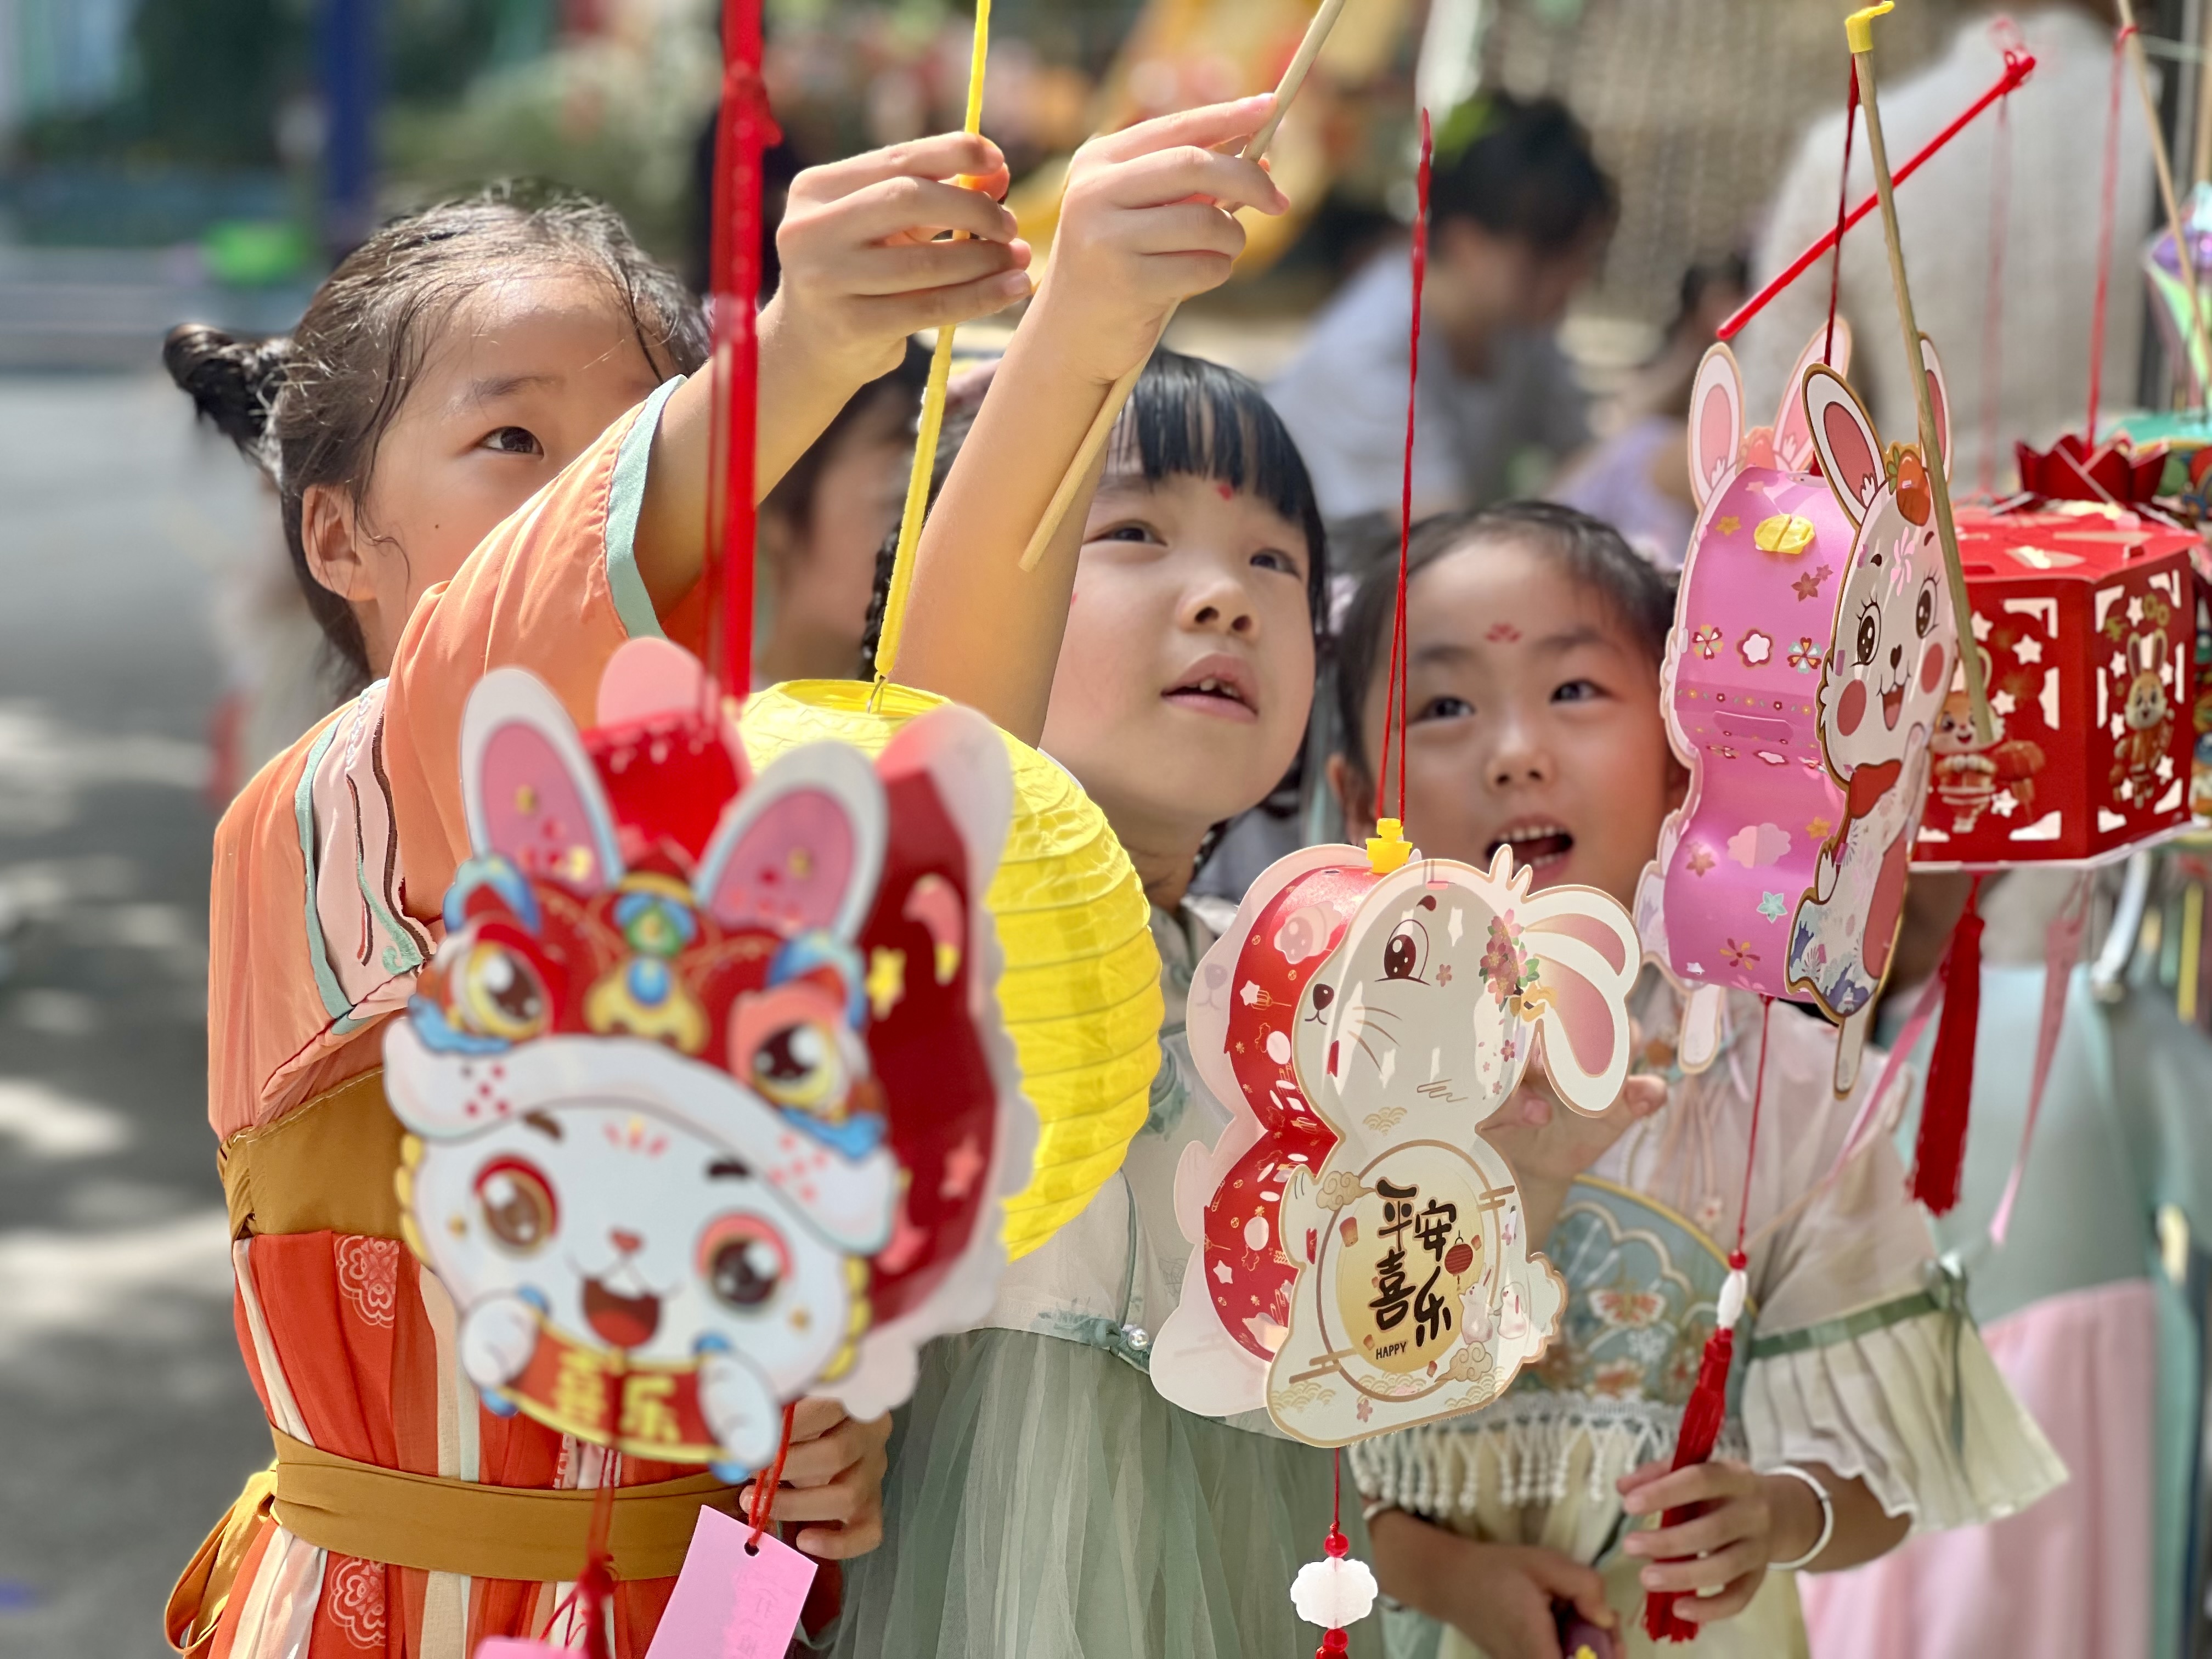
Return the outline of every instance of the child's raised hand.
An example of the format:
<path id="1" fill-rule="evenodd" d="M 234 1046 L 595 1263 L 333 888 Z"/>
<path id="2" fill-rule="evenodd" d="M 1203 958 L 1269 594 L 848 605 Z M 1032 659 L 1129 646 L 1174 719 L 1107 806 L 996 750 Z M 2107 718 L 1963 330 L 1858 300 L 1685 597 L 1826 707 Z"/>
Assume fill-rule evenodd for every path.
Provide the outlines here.
<path id="1" fill-rule="evenodd" d="M 1532 1066 L 1520 1086 L 1491 1117 L 1478 1127 L 1480 1133 L 1509 1163 L 1521 1188 L 1530 1248 L 1541 1247 L 1571 1182 L 1595 1163 L 1629 1127 L 1656 1113 L 1666 1100 L 1666 1083 L 1656 1075 L 1638 1075 L 1626 1078 L 1620 1097 L 1603 1113 L 1589 1116 L 1560 1104 L 1537 1066 Z"/>
<path id="2" fill-rule="evenodd" d="M 790 1446 L 772 1512 L 777 1523 L 803 1523 L 793 1542 L 799 1550 L 819 1559 L 848 1560 L 877 1548 L 883 1537 L 882 1490 L 890 1420 L 888 1416 L 868 1421 L 853 1420 L 836 1401 L 810 1397 L 797 1402 Z M 739 1493 L 738 1514 L 748 1513 L 755 1488 L 749 1484 Z"/>
<path id="3" fill-rule="evenodd" d="M 1108 385 L 1144 358 L 1173 305 L 1224 283 L 1246 239 L 1233 213 L 1242 206 L 1278 215 L 1290 204 L 1261 164 L 1219 151 L 1251 136 L 1267 115 L 1271 94 L 1167 115 L 1092 139 L 1077 152 L 1070 167 L 1049 268 L 1036 305 L 1065 368 Z"/>
<path id="4" fill-rule="evenodd" d="M 995 143 L 978 136 L 952 132 L 879 149 L 801 172 L 793 182 L 776 240 L 783 278 L 762 323 L 763 339 L 788 337 L 852 389 L 896 366 L 909 333 L 993 313 L 1029 294 L 1029 246 L 1017 236 L 1014 216 L 998 203 L 1009 181 L 1006 161 Z M 946 231 L 966 234 L 964 239 L 939 240 Z"/>

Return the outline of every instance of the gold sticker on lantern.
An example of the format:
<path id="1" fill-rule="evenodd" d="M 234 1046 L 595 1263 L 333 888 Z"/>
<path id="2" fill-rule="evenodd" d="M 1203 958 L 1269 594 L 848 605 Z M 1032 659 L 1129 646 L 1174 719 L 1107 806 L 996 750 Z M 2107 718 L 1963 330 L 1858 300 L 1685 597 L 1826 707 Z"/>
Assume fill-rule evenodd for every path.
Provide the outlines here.
<path id="1" fill-rule="evenodd" d="M 1754 530 L 1754 545 L 1760 550 L 1792 556 L 1803 553 L 1814 539 L 1815 527 L 1809 519 L 1792 514 L 1776 514 L 1762 520 Z"/>

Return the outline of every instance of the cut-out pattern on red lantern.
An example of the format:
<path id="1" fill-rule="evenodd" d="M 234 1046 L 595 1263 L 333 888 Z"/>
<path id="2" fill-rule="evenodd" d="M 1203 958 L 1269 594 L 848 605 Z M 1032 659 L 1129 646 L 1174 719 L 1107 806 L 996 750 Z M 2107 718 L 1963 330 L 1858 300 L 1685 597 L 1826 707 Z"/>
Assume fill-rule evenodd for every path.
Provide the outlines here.
<path id="1" fill-rule="evenodd" d="M 1985 744 L 1974 733 L 1961 681 L 1954 679 L 1933 741 L 1928 806 L 1913 850 L 1917 865 L 1989 868 L 2101 860 L 2190 822 L 2194 643 L 2193 532 L 2129 509 L 2083 503 L 2032 511 L 1960 510 L 1957 525 L 1972 611 L 1972 630 L 1986 669 L 1993 733 Z"/>

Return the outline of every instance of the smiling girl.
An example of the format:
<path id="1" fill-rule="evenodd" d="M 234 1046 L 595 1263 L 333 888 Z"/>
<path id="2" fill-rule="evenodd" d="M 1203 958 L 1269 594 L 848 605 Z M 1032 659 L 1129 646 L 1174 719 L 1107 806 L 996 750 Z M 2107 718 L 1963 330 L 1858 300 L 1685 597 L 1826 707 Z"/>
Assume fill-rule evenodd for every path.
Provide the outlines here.
<path id="1" fill-rule="evenodd" d="M 1829 1181 L 1860 1100 L 1832 1093 L 1832 1028 L 1742 994 L 1730 996 L 1719 1059 L 1692 1078 L 1675 1064 L 1678 995 L 1650 969 L 1634 1003 L 1646 1041 L 1643 1063 L 1670 1081 L 1666 1106 L 1600 1153 L 1569 1189 L 1543 1249 L 1569 1282 L 1570 1305 L 1546 1359 L 1486 1411 L 1364 1446 L 1354 1454 L 1384 1589 L 1411 1609 L 1394 1621 L 1393 1653 L 1559 1659 L 1555 1602 L 1617 1619 L 1629 1654 L 1653 1653 L 1637 1618 L 1647 1590 L 1687 1591 L 1675 1609 L 1702 1632 L 1683 1652 L 1762 1657 L 1805 1651 L 1795 1587 L 1778 1569 L 1836 1571 L 1884 1554 L 1911 1530 L 1966 1525 L 2025 1507 L 2064 1473 L 2001 1381 L 1971 1326 L 1961 1326 L 1888 1136 L 1878 1133 Z M 1586 884 L 1631 907 L 1638 879 L 1687 779 L 1668 746 L 1658 695 L 1674 603 L 1667 583 L 1608 526 L 1565 507 L 1522 502 L 1428 521 L 1409 547 L 1406 831 L 1426 854 L 1486 864 L 1501 847 L 1534 867 L 1535 884 Z M 1346 743 L 1329 774 L 1355 831 L 1370 820 L 1396 569 L 1382 567 L 1362 586 L 1343 626 L 1340 691 Z M 1719 1456 L 1672 1474 L 1668 1464 L 1725 1272 L 1747 1158 L 1752 1307 L 1737 1327 L 1738 1369 Z M 1674 1507 L 1695 1516 L 1659 1531 L 1629 1528 Z M 1751 1149 L 1754 1097 L 1770 1125 Z"/>
<path id="2" fill-rule="evenodd" d="M 464 1659 L 483 1637 L 538 1635 L 584 1562 L 594 1503 L 578 1489 L 614 1487 L 609 1632 L 618 1659 L 636 1659 L 650 1641 L 701 1504 L 732 1507 L 739 1494 L 691 1471 L 612 1454 L 481 1404 L 459 1359 L 453 1303 L 404 1243 L 394 1183 L 402 1137 L 380 1086 L 382 1022 L 407 1004 L 441 933 L 441 901 L 469 843 L 460 788 L 460 720 L 471 689 L 494 667 L 526 667 L 589 726 L 603 668 L 627 639 L 666 633 L 698 643 L 711 420 L 703 321 L 696 301 L 600 207 L 571 200 L 535 205 L 494 195 L 435 208 L 383 229 L 337 268 L 288 340 L 253 343 L 190 328 L 172 336 L 167 362 L 177 380 L 275 483 L 294 567 L 352 696 L 248 783 L 216 830 L 212 883 L 209 1104 L 230 1213 L 239 1340 L 278 1451 L 185 1572 L 167 1613 L 171 1641 L 198 1656 L 406 1653 L 414 1659 Z M 1004 163 L 988 141 L 952 134 L 801 174 L 779 237 L 785 280 L 761 319 L 759 487 L 769 488 L 860 386 L 898 362 L 911 329 L 994 310 L 1029 284 L 1010 215 L 956 174 L 1003 188 Z M 777 1513 L 817 1556 L 847 1557 L 874 1545 L 884 1426 L 804 1401 Z"/>

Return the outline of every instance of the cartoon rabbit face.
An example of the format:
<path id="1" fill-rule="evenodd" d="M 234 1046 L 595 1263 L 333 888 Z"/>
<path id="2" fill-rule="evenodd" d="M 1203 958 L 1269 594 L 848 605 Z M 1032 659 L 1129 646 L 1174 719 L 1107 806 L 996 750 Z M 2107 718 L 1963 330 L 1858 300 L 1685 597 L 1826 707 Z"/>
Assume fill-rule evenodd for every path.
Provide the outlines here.
<path id="1" fill-rule="evenodd" d="M 1803 398 L 1824 471 L 1858 530 L 1838 601 L 1834 643 L 1824 666 L 1820 695 L 1822 746 L 1832 771 L 1846 780 L 1859 766 L 1902 760 L 1916 732 L 1924 742 L 1931 733 L 1951 680 L 1956 647 L 1951 603 L 1925 460 L 1916 446 L 1899 446 L 1887 463 L 1869 419 L 1846 384 L 1817 366 L 1806 374 Z M 1930 350 L 1925 358 L 1940 409 L 1940 374 Z"/>
<path id="2" fill-rule="evenodd" d="M 641 1364 L 688 1361 L 720 1341 L 737 1346 L 778 1392 L 793 1392 L 837 1365 L 852 1334 L 855 1273 L 844 1242 L 825 1234 L 799 1201 L 720 1141 L 702 1136 L 686 1114 L 662 1112 L 635 1100 L 579 1098 L 555 1091 L 538 1105 L 520 1098 L 490 1126 L 457 1143 L 435 1143 L 412 1170 L 411 1205 L 431 1266 L 448 1285 L 467 1285 L 479 1297 L 513 1292 L 537 1309 L 551 1328 L 594 1338 Z"/>
<path id="3" fill-rule="evenodd" d="M 1975 733 L 1969 696 L 1963 690 L 1955 690 L 1947 694 L 1930 738 L 1930 750 L 1938 756 L 1972 754 L 1985 747 Z M 2002 738 L 2005 728 L 2002 714 L 1993 706 L 1990 714 L 1992 744 Z"/>
<path id="4" fill-rule="evenodd" d="M 2167 641 L 2162 630 L 2150 629 L 2134 636 L 2129 642 L 2134 672 L 2126 697 L 2124 713 L 2126 726 L 2136 732 L 2147 732 L 2161 726 L 2167 719 L 2171 707 L 2160 673 L 2167 652 Z"/>
<path id="5" fill-rule="evenodd" d="M 1629 1034 L 1622 1004 L 1639 957 L 1633 930 L 1615 905 L 1589 906 L 1583 889 L 1528 893 L 1528 870 L 1516 871 L 1504 848 L 1489 872 L 1445 861 L 1417 860 L 1376 884 L 1301 1000 L 1296 1047 L 1298 1073 L 1315 1106 L 1340 1128 L 1353 1165 L 1363 1144 L 1425 1132 L 1462 1141 L 1517 1086 L 1540 1030 L 1553 1083 L 1569 1104 L 1589 1113 L 1609 1107 L 1626 1076 Z"/>

